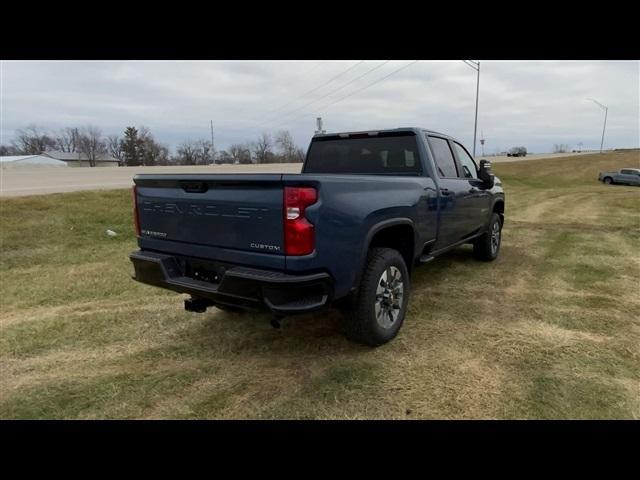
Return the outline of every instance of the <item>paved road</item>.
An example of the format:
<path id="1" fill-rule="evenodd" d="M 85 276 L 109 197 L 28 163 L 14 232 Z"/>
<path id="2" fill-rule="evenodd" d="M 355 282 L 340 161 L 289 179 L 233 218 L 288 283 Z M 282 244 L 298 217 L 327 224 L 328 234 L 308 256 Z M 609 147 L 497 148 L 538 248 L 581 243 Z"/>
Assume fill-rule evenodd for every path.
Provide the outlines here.
<path id="1" fill-rule="evenodd" d="M 507 162 L 513 162 L 531 160 L 554 158 L 558 158 L 571 156 L 586 155 L 598 153 L 599 152 L 584 152 L 580 153 L 558 153 L 536 154 L 530 154 L 525 157 L 490 156 L 478 157 L 477 158 L 478 161 L 483 158 L 487 158 L 486 159 L 496 163 Z"/>
<path id="2" fill-rule="evenodd" d="M 199 166 L 143 167 L 102 167 L 98 168 L 80 167 L 28 167 L 8 168 L 0 170 L 0 196 L 21 196 L 87 190 L 128 188 L 133 185 L 132 178 L 136 173 L 299 173 L 301 164 L 268 164 L 266 165 L 233 165 Z"/>
<path id="3" fill-rule="evenodd" d="M 299 173 L 301 164 L 268 164 L 266 165 L 233 165 L 199 166 L 145 167 L 103 167 L 99 168 L 77 167 L 30 167 L 6 168 L 0 169 L 0 197 L 21 196 L 87 190 L 128 188 L 132 185 L 132 177 L 137 173 Z M 493 162 L 517 161 L 577 155 L 575 154 L 537 154 L 522 158 L 500 157 L 485 157 Z"/>

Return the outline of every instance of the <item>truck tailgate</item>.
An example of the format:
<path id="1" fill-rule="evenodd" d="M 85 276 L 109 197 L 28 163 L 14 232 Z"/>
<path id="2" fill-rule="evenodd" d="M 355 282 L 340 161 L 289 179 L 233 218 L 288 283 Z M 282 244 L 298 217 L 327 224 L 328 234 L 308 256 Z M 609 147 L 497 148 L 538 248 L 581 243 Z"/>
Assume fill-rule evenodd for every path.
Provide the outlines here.
<path id="1" fill-rule="evenodd" d="M 200 174 L 196 175 L 143 174 L 134 176 L 140 236 L 160 241 L 179 242 L 208 247 L 216 247 L 283 256 L 283 195 L 282 174 Z"/>

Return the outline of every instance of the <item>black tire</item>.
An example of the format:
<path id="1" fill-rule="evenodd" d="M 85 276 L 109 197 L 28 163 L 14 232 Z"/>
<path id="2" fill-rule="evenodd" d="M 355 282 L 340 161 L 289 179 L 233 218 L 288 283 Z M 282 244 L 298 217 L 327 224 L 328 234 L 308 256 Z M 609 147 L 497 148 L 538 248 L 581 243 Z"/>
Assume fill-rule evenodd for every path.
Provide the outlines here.
<path id="1" fill-rule="evenodd" d="M 484 261 L 492 261 L 496 259 L 500 250 L 502 235 L 501 236 L 502 224 L 501 216 L 494 212 L 492 215 L 488 230 L 487 232 L 474 241 L 474 256 L 478 259 Z"/>
<path id="2" fill-rule="evenodd" d="M 608 185 L 613 183 L 613 181 L 611 177 L 606 177 L 603 179 L 603 183 L 608 184 Z"/>
<path id="3" fill-rule="evenodd" d="M 372 346 L 379 346 L 388 342 L 396 336 L 403 323 L 408 304 L 410 291 L 410 280 L 408 270 L 401 254 L 396 250 L 388 248 L 373 248 L 369 252 L 359 288 L 353 299 L 353 309 L 346 321 L 346 335 L 350 340 Z M 392 278 L 387 285 L 385 279 Z"/>

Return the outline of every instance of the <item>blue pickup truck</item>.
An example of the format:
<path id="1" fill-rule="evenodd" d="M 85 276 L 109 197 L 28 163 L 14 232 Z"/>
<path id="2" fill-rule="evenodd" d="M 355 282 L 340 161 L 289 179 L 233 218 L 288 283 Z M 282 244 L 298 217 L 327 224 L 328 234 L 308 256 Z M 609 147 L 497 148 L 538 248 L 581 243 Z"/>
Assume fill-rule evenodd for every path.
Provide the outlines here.
<path id="1" fill-rule="evenodd" d="M 187 311 L 204 312 L 209 306 L 229 310 L 268 309 L 278 318 L 285 315 L 308 312 L 335 305 L 346 311 L 345 330 L 349 339 L 376 347 L 395 338 L 404 320 L 409 300 L 411 269 L 461 244 L 472 243 L 475 257 L 489 262 L 499 255 L 505 205 L 502 184 L 491 172 L 489 161 L 481 160 L 479 167 L 463 145 L 450 136 L 419 128 L 401 128 L 387 130 L 314 135 L 300 174 L 141 174 L 134 176 L 134 211 L 139 250 L 131 254 L 136 281 L 190 295 L 184 304 Z"/>

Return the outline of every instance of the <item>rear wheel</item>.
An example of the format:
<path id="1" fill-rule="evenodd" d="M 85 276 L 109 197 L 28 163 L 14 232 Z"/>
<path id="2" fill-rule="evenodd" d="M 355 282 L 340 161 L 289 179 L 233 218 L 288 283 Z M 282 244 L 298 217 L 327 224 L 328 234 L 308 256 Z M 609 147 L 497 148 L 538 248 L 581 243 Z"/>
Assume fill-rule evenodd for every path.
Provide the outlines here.
<path id="1" fill-rule="evenodd" d="M 393 339 L 397 334 L 404 320 L 408 304 L 410 283 L 408 270 L 401 254 L 397 250 L 386 248 L 373 248 L 369 253 L 359 289 L 354 298 L 354 308 L 346 323 L 346 330 L 347 336 L 350 340 L 372 346 L 379 346 Z"/>
<path id="2" fill-rule="evenodd" d="M 502 222 L 500 217 L 495 211 L 492 215 L 488 231 L 484 234 L 474 241 L 474 254 L 476 258 L 485 261 L 492 261 L 496 259 L 499 253 L 501 242 L 501 236 Z"/>
<path id="3" fill-rule="evenodd" d="M 603 181 L 606 184 L 612 184 L 613 182 L 612 183 L 612 178 L 610 177 L 605 177 Z"/>

